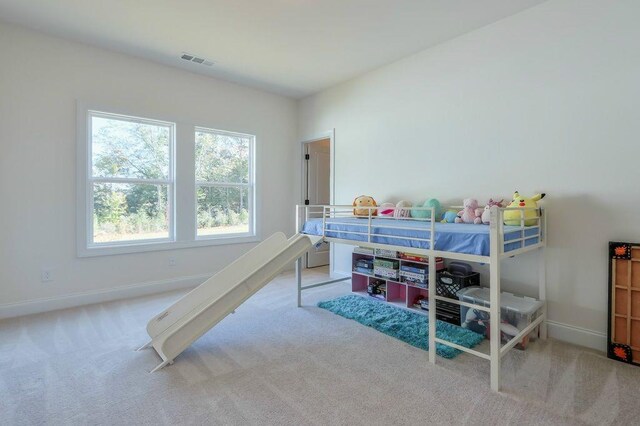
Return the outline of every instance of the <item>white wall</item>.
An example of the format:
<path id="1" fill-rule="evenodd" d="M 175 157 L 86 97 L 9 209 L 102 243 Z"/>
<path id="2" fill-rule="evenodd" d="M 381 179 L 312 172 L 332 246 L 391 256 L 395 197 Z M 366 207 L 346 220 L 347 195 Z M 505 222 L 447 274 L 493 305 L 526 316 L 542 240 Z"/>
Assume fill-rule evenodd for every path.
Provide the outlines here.
<path id="1" fill-rule="evenodd" d="M 462 198 L 472 196 L 484 202 L 490 197 L 509 197 L 516 188 L 524 194 L 546 191 L 549 216 L 548 289 L 550 319 L 571 327 L 555 326 L 556 336 L 565 337 L 577 327 L 593 331 L 581 333 L 591 346 L 602 348 L 607 325 L 607 241 L 612 240 L 640 241 L 640 77 L 640 1 L 553 0 L 300 101 L 299 137 L 335 127 L 336 143 L 336 203 L 350 203 L 355 195 L 371 194 L 380 202 L 399 199 L 422 200 L 431 197 L 459 204 Z M 505 289 L 535 295 L 535 254 L 505 262 Z"/>
<path id="2" fill-rule="evenodd" d="M 261 149 L 261 162 L 258 166 L 262 200 L 279 200 L 261 212 L 259 218 L 263 237 L 281 229 L 289 234 L 293 231 L 293 195 L 287 197 L 280 188 L 291 188 L 293 153 L 290 146 L 296 141 L 296 103 L 289 99 L 88 46 L 51 37 L 9 25 L 0 24 L 0 253 L 0 315 L 8 315 L 131 294 L 131 286 L 142 292 L 164 289 L 177 285 L 193 285 L 248 250 L 248 244 L 77 259 L 75 245 L 76 99 L 107 105 L 185 121 L 215 124 L 218 128 L 255 134 Z M 54 282 L 42 284 L 40 276 L 41 267 L 53 268 Z M 169 256 L 175 257 L 177 264 L 171 268 L 168 264 Z"/>

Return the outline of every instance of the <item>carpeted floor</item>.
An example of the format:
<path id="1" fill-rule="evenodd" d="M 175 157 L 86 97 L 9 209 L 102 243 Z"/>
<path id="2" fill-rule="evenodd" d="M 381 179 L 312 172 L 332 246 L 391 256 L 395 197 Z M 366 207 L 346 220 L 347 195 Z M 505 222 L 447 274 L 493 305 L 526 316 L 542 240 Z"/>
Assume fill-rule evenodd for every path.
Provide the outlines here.
<path id="1" fill-rule="evenodd" d="M 264 424 L 285 425 L 314 424 L 470 424 L 474 425 L 531 424 L 638 424 L 640 409 L 637 396 L 640 383 L 640 368 L 609 361 L 601 354 L 551 340 L 533 344 L 525 351 L 511 351 L 503 360 L 504 393 L 498 394 L 489 391 L 487 362 L 465 354 L 451 360 L 440 358 L 435 366 L 427 363 L 427 352 L 314 306 L 318 301 L 348 293 L 348 283 L 310 290 L 304 296 L 305 308 L 295 308 L 295 286 L 292 274 L 286 274 L 267 286 L 175 360 L 175 364 L 155 374 L 147 374 L 160 360 L 152 350 L 135 353 L 133 349 L 146 341 L 146 321 L 184 293 L 176 292 L 0 321 L 0 424 L 109 424 Z"/>

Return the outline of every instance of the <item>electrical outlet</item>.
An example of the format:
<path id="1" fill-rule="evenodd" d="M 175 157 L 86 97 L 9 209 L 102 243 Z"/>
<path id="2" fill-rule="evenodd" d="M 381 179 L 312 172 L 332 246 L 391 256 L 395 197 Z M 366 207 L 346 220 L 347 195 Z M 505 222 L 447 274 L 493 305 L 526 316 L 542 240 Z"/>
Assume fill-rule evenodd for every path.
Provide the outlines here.
<path id="1" fill-rule="evenodd" d="M 176 265 L 176 261 L 175 257 L 170 257 L 168 261 L 169 266 L 174 266 Z"/>
<path id="2" fill-rule="evenodd" d="M 49 282 L 53 281 L 53 271 L 50 269 L 42 269 L 41 274 L 41 281 L 44 282 Z"/>

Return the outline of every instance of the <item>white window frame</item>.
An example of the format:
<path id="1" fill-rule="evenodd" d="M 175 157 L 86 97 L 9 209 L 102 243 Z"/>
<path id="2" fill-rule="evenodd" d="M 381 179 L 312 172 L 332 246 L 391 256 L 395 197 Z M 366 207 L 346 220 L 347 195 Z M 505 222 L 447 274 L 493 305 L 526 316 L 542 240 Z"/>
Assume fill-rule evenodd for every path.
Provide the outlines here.
<path id="1" fill-rule="evenodd" d="M 222 126 L 211 125 L 197 126 L 182 117 L 178 119 L 147 112 L 120 107 L 90 103 L 77 100 L 76 196 L 77 200 L 76 215 L 76 249 L 78 257 L 89 257 L 199 247 L 259 242 L 261 238 L 259 216 L 260 206 L 258 174 L 258 167 L 260 151 L 254 131 L 234 132 L 214 130 Z M 152 123 L 173 123 L 172 162 L 172 187 L 168 195 L 172 201 L 169 215 L 173 222 L 170 226 L 169 238 L 154 240 L 136 240 L 124 242 L 89 244 L 93 234 L 93 198 L 89 190 L 93 188 L 89 181 L 92 176 L 91 157 L 90 110 L 117 117 L 146 117 Z M 195 129 L 224 132 L 230 134 L 252 137 L 250 164 L 250 181 L 253 185 L 253 195 L 251 199 L 253 214 L 250 221 L 250 233 L 197 236 L 197 207 L 195 173 Z M 143 183 L 151 183 L 145 179 Z"/>
<path id="2" fill-rule="evenodd" d="M 247 202 L 248 200 L 249 224 L 249 232 L 212 235 L 198 235 L 197 220 L 197 200 L 196 198 L 195 215 L 194 219 L 196 224 L 194 239 L 200 241 L 233 239 L 237 238 L 256 237 L 256 196 L 255 173 L 255 164 L 256 136 L 251 134 L 241 133 L 199 126 L 195 126 L 193 135 L 194 153 L 196 140 L 195 141 L 196 132 L 219 134 L 249 139 L 249 174 L 247 183 L 212 182 L 195 180 L 194 192 L 197 193 L 199 187 L 220 188 L 244 188 L 248 189 Z"/>

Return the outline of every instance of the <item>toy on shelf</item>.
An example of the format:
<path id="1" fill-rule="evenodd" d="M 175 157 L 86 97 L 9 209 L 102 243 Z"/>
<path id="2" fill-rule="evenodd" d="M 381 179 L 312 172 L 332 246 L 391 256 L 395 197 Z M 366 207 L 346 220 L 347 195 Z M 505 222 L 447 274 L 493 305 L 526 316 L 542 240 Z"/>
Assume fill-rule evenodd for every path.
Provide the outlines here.
<path id="1" fill-rule="evenodd" d="M 494 200 L 490 198 L 489 201 L 485 207 L 483 212 L 481 218 L 483 224 L 490 224 L 490 208 L 493 206 L 497 206 L 501 208 L 504 207 L 503 204 L 504 199 L 503 199 L 499 201 L 494 201 Z"/>
<path id="2" fill-rule="evenodd" d="M 422 207 L 427 208 L 434 208 L 434 217 L 439 217 L 441 208 L 440 202 L 436 198 L 427 199 L 423 204 Z M 423 210 L 411 209 L 411 217 L 418 218 L 431 218 L 431 210 Z"/>
<path id="3" fill-rule="evenodd" d="M 382 280 L 375 279 L 371 279 L 367 287 L 367 293 L 371 296 L 382 300 L 386 300 L 387 290 L 387 285 L 386 281 Z"/>
<path id="4" fill-rule="evenodd" d="M 376 207 L 377 205 L 375 200 L 370 196 L 362 195 L 355 198 L 353 202 L 353 214 L 356 216 L 361 216 L 368 217 L 370 213 L 372 217 L 377 215 L 377 209 L 369 209 L 365 207 Z"/>
<path id="5" fill-rule="evenodd" d="M 455 210 L 448 210 L 442 214 L 442 218 L 441 223 L 455 223 L 455 221 L 457 217 L 458 212 Z"/>
<path id="6" fill-rule="evenodd" d="M 463 210 L 459 211 L 455 223 L 468 223 L 481 224 L 482 222 L 481 215 L 482 217 L 482 209 L 478 208 L 478 202 L 476 199 L 468 198 L 463 201 Z"/>
<path id="7" fill-rule="evenodd" d="M 402 200 L 396 204 L 396 208 L 394 212 L 394 217 L 399 218 L 407 218 L 411 216 L 411 210 L 412 204 L 410 201 Z"/>
<path id="8" fill-rule="evenodd" d="M 538 210 L 531 209 L 523 210 L 504 210 L 504 225 L 521 226 L 522 214 L 524 214 L 524 225 L 529 226 L 536 225 L 538 221 L 536 219 L 538 216 Z M 507 208 L 537 208 L 537 202 L 543 198 L 547 194 L 543 193 L 537 194 L 530 198 L 523 197 L 516 191 L 511 202 L 507 206 Z"/>
<path id="9" fill-rule="evenodd" d="M 378 209 L 378 216 L 381 217 L 392 217 L 394 216 L 395 204 L 387 202 L 385 202 L 380 205 Z"/>
<path id="10" fill-rule="evenodd" d="M 428 299 L 423 295 L 421 294 L 417 294 L 413 299 L 411 306 L 418 309 L 428 309 L 428 303 Z M 426 301 L 427 303 L 426 305 L 427 307 L 425 308 L 422 307 L 423 303 L 423 301 Z"/>

